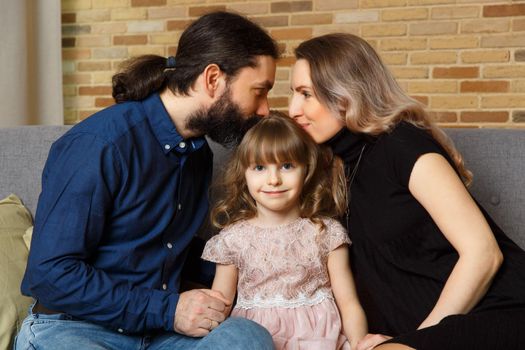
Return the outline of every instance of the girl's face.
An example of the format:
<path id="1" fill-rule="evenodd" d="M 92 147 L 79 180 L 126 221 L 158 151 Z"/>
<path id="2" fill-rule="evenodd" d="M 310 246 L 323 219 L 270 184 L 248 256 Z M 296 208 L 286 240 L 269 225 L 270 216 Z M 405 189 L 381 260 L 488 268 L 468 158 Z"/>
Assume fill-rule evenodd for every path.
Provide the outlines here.
<path id="1" fill-rule="evenodd" d="M 299 59 L 295 64 L 292 73 L 291 89 L 293 93 L 289 108 L 289 115 L 301 126 L 307 131 L 318 144 L 327 141 L 345 126 L 344 120 L 336 115 L 326 106 L 319 101 L 314 92 L 310 74 L 310 68 L 308 62 L 303 59 Z"/>
<path id="2" fill-rule="evenodd" d="M 256 202 L 258 214 L 261 214 L 267 217 L 277 214 L 283 217 L 298 215 L 300 195 L 304 184 L 305 174 L 305 167 L 299 164 L 292 162 L 284 162 L 277 164 L 273 163 L 267 164 L 252 164 L 245 170 L 245 177 L 248 189 L 250 194 Z"/>

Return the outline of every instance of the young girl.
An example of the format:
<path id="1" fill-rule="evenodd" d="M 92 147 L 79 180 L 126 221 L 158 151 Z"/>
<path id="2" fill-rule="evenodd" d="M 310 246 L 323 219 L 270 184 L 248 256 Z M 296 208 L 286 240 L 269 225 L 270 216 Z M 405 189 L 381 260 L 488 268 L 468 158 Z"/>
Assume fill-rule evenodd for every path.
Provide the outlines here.
<path id="1" fill-rule="evenodd" d="M 247 133 L 234 155 L 225 173 L 224 189 L 225 195 L 212 210 L 212 222 L 223 230 L 207 242 L 203 255 L 204 259 L 217 263 L 216 274 L 212 289 L 219 291 L 232 302 L 237 291 L 237 302 L 231 315 L 248 318 L 266 327 L 272 335 L 277 349 L 344 349 L 355 348 L 358 342 L 367 332 L 366 319 L 357 297 L 348 258 L 349 239 L 345 230 L 336 220 L 329 218 L 344 212 L 346 197 L 342 164 L 337 164 L 328 151 L 322 151 L 305 131 L 288 118 L 274 113 L 262 120 Z"/>

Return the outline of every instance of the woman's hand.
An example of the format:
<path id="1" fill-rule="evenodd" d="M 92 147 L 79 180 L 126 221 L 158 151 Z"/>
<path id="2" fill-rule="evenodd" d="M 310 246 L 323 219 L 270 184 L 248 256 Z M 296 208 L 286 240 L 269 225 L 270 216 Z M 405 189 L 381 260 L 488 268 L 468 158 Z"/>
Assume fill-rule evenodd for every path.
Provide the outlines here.
<path id="1" fill-rule="evenodd" d="M 392 337 L 387 336 L 382 334 L 367 334 L 365 337 L 358 342 L 356 350 L 370 350 L 374 348 L 376 346 L 392 338 Z"/>

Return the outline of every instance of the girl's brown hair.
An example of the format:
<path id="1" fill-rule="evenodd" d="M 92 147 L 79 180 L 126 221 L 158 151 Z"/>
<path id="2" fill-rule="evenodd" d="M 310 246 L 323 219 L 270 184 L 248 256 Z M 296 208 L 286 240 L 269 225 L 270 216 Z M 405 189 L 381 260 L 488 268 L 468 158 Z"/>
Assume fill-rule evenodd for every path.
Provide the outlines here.
<path id="1" fill-rule="evenodd" d="M 297 59 L 304 59 L 309 63 L 313 88 L 320 101 L 338 115 L 342 115 L 347 126 L 352 132 L 369 134 L 375 136 L 391 131 L 397 123 L 404 120 L 429 132 L 442 146 L 453 160 L 466 185 L 470 184 L 473 174 L 465 168 L 462 156 L 457 150 L 450 139 L 442 130 L 437 127 L 421 104 L 407 95 L 400 87 L 389 70 L 382 62 L 373 47 L 364 40 L 355 35 L 344 33 L 335 33 L 314 38 L 304 42 L 296 48 L 295 53 Z"/>
<path id="2" fill-rule="evenodd" d="M 338 158 L 334 156 L 329 148 L 317 145 L 311 137 L 299 126 L 294 121 L 278 112 L 272 111 L 269 116 L 262 119 L 248 131 L 234 153 L 225 170 L 223 180 L 216 185 L 220 187 L 223 194 L 211 210 L 211 218 L 214 226 L 222 228 L 243 219 L 255 218 L 257 211 L 256 203 L 248 191 L 245 176 L 246 169 L 253 164 L 260 164 L 292 162 L 305 166 L 304 186 L 300 198 L 300 216 L 311 219 L 314 223 L 324 226 L 321 220 L 323 216 L 333 217 L 342 215 L 346 208 L 346 194 L 344 173 L 342 163 Z"/>

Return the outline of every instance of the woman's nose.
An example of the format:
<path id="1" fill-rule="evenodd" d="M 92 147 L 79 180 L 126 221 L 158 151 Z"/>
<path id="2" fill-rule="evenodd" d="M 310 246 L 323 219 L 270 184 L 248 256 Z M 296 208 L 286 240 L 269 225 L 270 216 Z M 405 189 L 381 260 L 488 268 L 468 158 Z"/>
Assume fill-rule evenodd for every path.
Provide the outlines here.
<path id="1" fill-rule="evenodd" d="M 301 115 L 302 113 L 302 109 L 300 103 L 300 101 L 295 96 L 292 96 L 289 107 L 289 115 L 291 118 L 295 118 Z"/>

